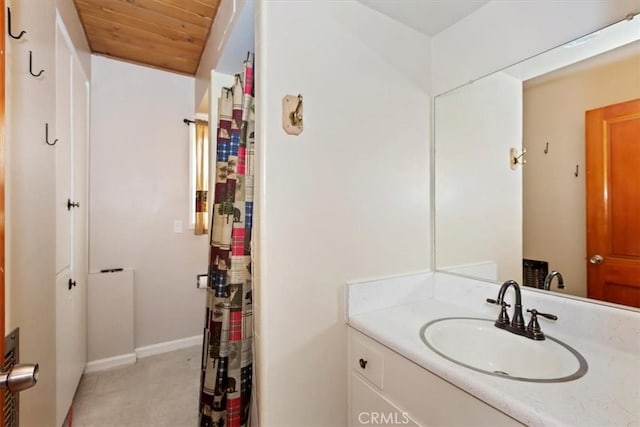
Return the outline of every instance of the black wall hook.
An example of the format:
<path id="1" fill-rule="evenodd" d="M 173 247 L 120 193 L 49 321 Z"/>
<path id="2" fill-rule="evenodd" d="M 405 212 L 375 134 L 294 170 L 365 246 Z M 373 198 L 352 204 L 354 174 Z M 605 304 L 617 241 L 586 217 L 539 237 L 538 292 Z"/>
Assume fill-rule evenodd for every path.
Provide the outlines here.
<path id="1" fill-rule="evenodd" d="M 32 76 L 36 77 L 36 78 L 41 76 L 44 72 L 46 70 L 42 69 L 38 74 L 34 74 L 33 72 L 32 57 L 32 51 L 29 51 L 29 71 Z"/>
<path id="2" fill-rule="evenodd" d="M 22 38 L 26 33 L 26 31 L 22 30 L 17 36 L 12 34 L 11 23 L 11 12 L 10 7 L 7 7 L 7 25 L 8 35 L 12 38 L 17 40 Z"/>
<path id="3" fill-rule="evenodd" d="M 45 137 L 45 141 L 47 145 L 54 146 L 58 141 L 58 139 L 56 139 L 52 142 L 49 142 L 48 135 L 49 137 L 48 130 L 48 123 L 45 123 L 45 133 L 46 131 Z"/>

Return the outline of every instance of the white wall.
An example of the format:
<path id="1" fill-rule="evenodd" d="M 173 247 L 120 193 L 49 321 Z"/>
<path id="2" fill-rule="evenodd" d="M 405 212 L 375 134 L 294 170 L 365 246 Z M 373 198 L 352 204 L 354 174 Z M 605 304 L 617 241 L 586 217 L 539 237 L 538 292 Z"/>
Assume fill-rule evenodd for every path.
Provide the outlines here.
<path id="1" fill-rule="evenodd" d="M 87 76 L 91 76 L 91 52 L 81 23 L 75 6 L 73 0 L 56 0 L 56 6 L 58 13 L 62 20 L 69 36 L 69 37 L 75 48 L 77 56 L 84 71 Z"/>
<path id="2" fill-rule="evenodd" d="M 256 324 L 258 392 L 261 427 L 347 425 L 347 381 L 346 328 L 344 321 L 343 287 L 346 280 L 430 269 L 429 173 L 429 98 L 418 76 L 428 76 L 428 38 L 354 1 L 324 2 L 265 1 L 257 3 L 257 152 L 259 164 L 256 236 Z M 281 127 L 281 106 L 284 95 L 301 93 L 304 98 L 304 130 L 300 136 L 286 135 Z"/>
<path id="3" fill-rule="evenodd" d="M 512 171 L 509 160 L 509 152 L 512 147 L 520 151 L 522 146 L 522 81 L 504 73 L 497 73 L 439 97 L 435 100 L 435 138 L 437 142 L 435 150 L 436 266 L 440 269 L 455 270 L 461 266 L 488 262 L 498 267 L 496 281 L 522 277 L 522 166 Z M 486 238 L 489 231 L 492 238 Z"/>
<path id="4" fill-rule="evenodd" d="M 195 110 L 192 78 L 101 57 L 92 56 L 92 113 L 90 184 L 90 272 L 119 267 L 135 269 L 134 300 L 135 346 L 139 347 L 202 334 L 205 298 L 204 290 L 196 289 L 196 275 L 207 272 L 208 236 L 194 236 L 193 231 L 185 228 L 189 224 L 188 128 L 183 122 L 183 118 L 192 118 Z M 183 222 L 183 231 L 178 233 L 173 232 L 175 219 Z M 118 309 L 114 306 L 113 315 L 118 316 Z"/>
<path id="5" fill-rule="evenodd" d="M 226 74 L 232 74 L 241 71 L 242 63 L 246 57 L 247 52 L 253 50 L 253 33 L 254 29 L 253 18 L 253 0 L 228 0 L 221 2 L 216 17 L 212 26 L 197 70 L 194 91 L 196 100 L 202 99 L 210 85 L 211 71 L 215 69 Z M 221 62 L 231 66 L 231 69 L 218 69 Z M 237 72 L 234 67 L 238 67 Z"/>
<path id="6" fill-rule="evenodd" d="M 53 3 L 39 0 L 15 0 L 6 4 L 11 7 L 13 33 L 23 29 L 28 32 L 20 41 L 6 37 L 7 58 L 6 67 L 6 215 L 6 252 L 7 330 L 20 326 L 20 356 L 22 363 L 40 363 L 40 376 L 37 386 L 22 393 L 20 397 L 20 420 L 22 427 L 54 425 L 56 400 L 55 293 L 55 149 L 45 144 L 45 123 L 49 123 L 50 139 L 55 139 L 55 9 Z M 29 50 L 33 51 L 34 70 L 46 69 L 38 80 L 29 74 Z"/>
<path id="7" fill-rule="evenodd" d="M 637 0 L 534 0 L 500 1 L 494 0 L 449 28 L 432 37 L 432 93 L 436 95 L 453 88 L 586 34 L 623 18 L 630 12 L 640 12 L 640 6 Z"/>

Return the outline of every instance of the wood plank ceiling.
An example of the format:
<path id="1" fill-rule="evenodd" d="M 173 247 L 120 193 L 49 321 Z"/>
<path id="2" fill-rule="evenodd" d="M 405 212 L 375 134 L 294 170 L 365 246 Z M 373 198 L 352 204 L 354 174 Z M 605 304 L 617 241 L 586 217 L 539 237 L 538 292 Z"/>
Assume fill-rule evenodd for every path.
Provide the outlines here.
<path id="1" fill-rule="evenodd" d="M 74 0 L 81 21 L 92 52 L 174 72 L 195 75 L 212 24 L 215 18 L 221 0 Z"/>

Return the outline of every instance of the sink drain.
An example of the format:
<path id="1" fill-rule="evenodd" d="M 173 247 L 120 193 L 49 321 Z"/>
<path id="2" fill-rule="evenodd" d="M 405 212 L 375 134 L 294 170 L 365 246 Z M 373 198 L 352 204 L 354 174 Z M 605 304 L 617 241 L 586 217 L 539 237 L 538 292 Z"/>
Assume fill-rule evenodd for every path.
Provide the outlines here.
<path id="1" fill-rule="evenodd" d="M 510 376 L 511 375 L 503 371 L 499 371 L 497 370 L 492 372 L 494 373 L 494 374 L 506 376 Z"/>

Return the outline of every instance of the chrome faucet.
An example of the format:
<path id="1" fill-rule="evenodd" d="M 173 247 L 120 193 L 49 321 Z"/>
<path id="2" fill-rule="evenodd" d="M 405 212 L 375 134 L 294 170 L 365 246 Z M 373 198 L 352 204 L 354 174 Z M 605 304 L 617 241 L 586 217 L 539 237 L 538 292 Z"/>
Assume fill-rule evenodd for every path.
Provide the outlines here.
<path id="1" fill-rule="evenodd" d="M 557 277 L 558 281 L 558 289 L 563 289 L 565 288 L 562 274 L 559 272 L 554 270 L 546 276 L 544 281 L 543 288 L 545 290 L 550 290 L 551 287 L 551 283 L 554 277 Z"/>
<path id="2" fill-rule="evenodd" d="M 531 339 L 538 340 L 544 340 L 545 338 L 537 320 L 537 316 L 541 316 L 553 320 L 557 320 L 557 316 L 550 314 L 538 312 L 536 309 L 526 310 L 531 313 L 531 319 L 526 327 L 525 326 L 522 308 L 521 290 L 517 282 L 513 280 L 507 280 L 501 286 L 496 300 L 487 298 L 487 302 L 501 306 L 501 311 L 499 316 L 494 325 L 499 328 L 515 334 L 524 336 Z M 510 322 L 507 310 L 510 305 L 505 302 L 504 299 L 506 291 L 513 286 L 515 293 L 515 302 L 514 307 L 513 318 Z M 555 272 L 559 277 L 559 285 L 562 281 L 560 273 Z"/>

